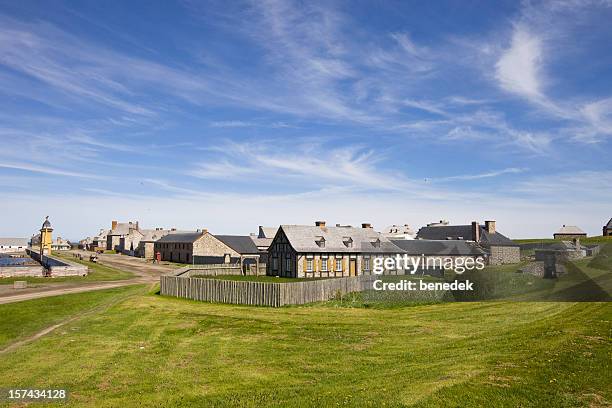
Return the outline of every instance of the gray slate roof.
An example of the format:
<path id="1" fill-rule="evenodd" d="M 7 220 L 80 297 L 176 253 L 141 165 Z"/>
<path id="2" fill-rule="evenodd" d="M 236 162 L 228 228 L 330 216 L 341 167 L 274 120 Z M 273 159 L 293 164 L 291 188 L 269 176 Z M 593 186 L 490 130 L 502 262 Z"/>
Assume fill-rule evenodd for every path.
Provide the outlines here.
<path id="1" fill-rule="evenodd" d="M 452 240 L 474 240 L 472 233 L 472 225 L 442 225 L 438 226 L 422 227 L 417 234 L 417 238 L 429 240 L 448 240 L 449 238 Z M 519 246 L 507 237 L 497 231 L 493 234 L 489 234 L 483 226 L 479 224 L 480 232 L 480 239 L 479 243 L 483 246 Z"/>
<path id="2" fill-rule="evenodd" d="M 228 246 L 240 254 L 258 254 L 259 252 L 253 240 L 250 236 L 221 235 L 215 235 L 215 237 Z"/>
<path id="3" fill-rule="evenodd" d="M 260 238 L 256 236 L 252 236 L 249 238 L 251 238 L 257 247 L 262 247 L 268 248 L 271 244 L 273 240 L 273 238 Z"/>
<path id="4" fill-rule="evenodd" d="M 295 225 L 281 225 L 281 229 L 283 230 L 291 245 L 296 251 L 301 252 L 332 253 L 402 253 L 403 251 L 381 234 L 370 228 L 342 227 L 326 227 Z M 348 247 L 344 243 L 349 238 L 353 240 L 352 247 Z M 323 238 L 326 244 L 322 247 L 315 243 Z M 381 242 L 379 247 L 374 246 L 373 243 L 378 240 Z"/>
<path id="5" fill-rule="evenodd" d="M 445 240 L 392 240 L 390 241 L 410 255 L 429 255 L 476 256 L 486 254 L 483 250 L 479 248 L 476 244 L 464 241 L 457 240 L 453 241 Z"/>
<path id="6" fill-rule="evenodd" d="M 577 235 L 582 234 L 586 235 L 586 233 L 578 227 L 576 226 L 568 226 L 564 225 L 554 234 L 560 234 Z"/>
<path id="7" fill-rule="evenodd" d="M 156 241 L 160 243 L 192 243 L 204 235 L 202 232 L 195 232 L 189 232 L 171 233 L 163 237 Z"/>
<path id="8" fill-rule="evenodd" d="M 166 235 L 170 234 L 170 230 L 156 229 L 144 229 L 139 231 L 144 234 L 143 235 L 142 239 L 141 237 L 141 242 L 154 242 Z"/>
<path id="9" fill-rule="evenodd" d="M 117 223 L 116 227 L 108 232 L 108 235 L 125 235 L 129 234 L 130 230 L 136 230 L 137 228 L 137 224 L 135 223 L 130 222 L 126 223 Z"/>
<path id="10" fill-rule="evenodd" d="M 278 227 L 266 227 L 260 226 L 259 229 L 258 234 L 258 238 L 266 238 L 273 239 L 278 231 Z"/>
<path id="11" fill-rule="evenodd" d="M 611 218 L 606 225 L 606 227 L 611 228 L 612 230 L 612 218 Z"/>

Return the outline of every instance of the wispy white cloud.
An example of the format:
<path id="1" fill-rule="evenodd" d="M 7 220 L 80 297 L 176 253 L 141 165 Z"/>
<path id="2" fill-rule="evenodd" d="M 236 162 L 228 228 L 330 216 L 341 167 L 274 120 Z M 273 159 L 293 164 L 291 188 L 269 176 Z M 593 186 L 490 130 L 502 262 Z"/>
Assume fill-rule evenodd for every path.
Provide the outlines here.
<path id="1" fill-rule="evenodd" d="M 0 168 L 19 170 L 49 175 L 71 177 L 90 179 L 103 179 L 103 176 L 81 172 L 64 170 L 49 166 L 43 166 L 22 162 L 0 162 Z"/>
<path id="2" fill-rule="evenodd" d="M 256 125 L 254 122 L 243 121 L 237 120 L 231 120 L 229 121 L 217 121 L 211 122 L 210 126 L 212 127 L 221 128 L 231 128 L 248 127 L 252 127 Z"/>
<path id="3" fill-rule="evenodd" d="M 522 168 L 517 168 L 513 167 L 500 170 L 491 171 L 478 174 L 462 175 L 452 176 L 440 178 L 434 178 L 433 181 L 442 181 L 477 180 L 489 178 L 493 178 L 498 177 L 503 175 L 524 173 L 528 169 Z"/>
<path id="4" fill-rule="evenodd" d="M 242 180 L 248 175 L 250 180 L 255 179 L 279 182 L 284 179 L 286 183 L 318 188 L 322 186 L 353 186 L 370 189 L 389 190 L 399 190 L 410 185 L 407 178 L 383 170 L 378 166 L 384 158 L 373 151 L 356 147 L 334 148 L 314 144 L 285 146 L 281 148 L 279 144 L 272 146 L 258 142 L 257 144 L 249 143 L 229 143 L 223 148 L 218 150 L 216 159 L 208 160 L 195 166 L 188 174 L 204 179 Z"/>
<path id="5" fill-rule="evenodd" d="M 510 92 L 515 93 L 528 99 L 538 101 L 543 98 L 542 91 L 542 53 L 543 53 L 541 41 L 534 33 L 529 32 L 527 28 L 522 25 L 518 24 L 514 29 L 510 46 L 501 56 L 496 65 L 496 77 L 500 83 L 501 87 Z"/>

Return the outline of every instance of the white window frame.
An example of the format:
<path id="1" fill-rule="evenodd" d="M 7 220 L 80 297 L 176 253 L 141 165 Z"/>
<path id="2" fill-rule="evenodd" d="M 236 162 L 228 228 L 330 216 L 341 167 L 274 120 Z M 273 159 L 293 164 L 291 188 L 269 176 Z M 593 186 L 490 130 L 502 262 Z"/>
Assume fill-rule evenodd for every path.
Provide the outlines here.
<path id="1" fill-rule="evenodd" d="M 328 257 L 327 255 L 323 255 L 322 257 L 321 255 L 321 272 L 328 272 Z"/>
<path id="2" fill-rule="evenodd" d="M 288 257 L 286 259 L 286 271 L 291 272 L 291 259 L 292 258 Z"/>
<path id="3" fill-rule="evenodd" d="M 369 256 L 365 256 L 363 259 L 364 265 L 364 271 L 370 271 L 371 261 Z"/>
<path id="4" fill-rule="evenodd" d="M 306 261 L 307 266 L 306 267 L 306 272 L 314 272 L 314 260 L 312 257 L 308 257 Z"/>
<path id="5" fill-rule="evenodd" d="M 342 271 L 343 269 L 343 258 L 335 258 L 335 264 L 334 262 L 335 271 Z M 337 266 L 340 265 L 340 267 Z"/>

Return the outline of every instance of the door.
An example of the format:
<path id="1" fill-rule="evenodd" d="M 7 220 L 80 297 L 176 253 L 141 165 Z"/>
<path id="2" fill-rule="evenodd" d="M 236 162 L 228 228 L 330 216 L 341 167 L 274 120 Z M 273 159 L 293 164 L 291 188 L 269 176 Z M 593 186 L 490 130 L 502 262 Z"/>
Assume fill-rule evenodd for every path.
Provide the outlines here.
<path id="1" fill-rule="evenodd" d="M 349 275 L 352 276 L 356 276 L 356 259 L 350 259 L 349 271 Z"/>

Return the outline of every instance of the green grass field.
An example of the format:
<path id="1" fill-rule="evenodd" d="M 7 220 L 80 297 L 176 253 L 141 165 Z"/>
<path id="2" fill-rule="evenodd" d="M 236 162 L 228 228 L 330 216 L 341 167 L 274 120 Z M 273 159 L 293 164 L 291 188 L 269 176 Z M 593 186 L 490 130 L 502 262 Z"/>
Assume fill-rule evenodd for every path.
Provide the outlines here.
<path id="1" fill-rule="evenodd" d="M 581 238 L 580 241 L 585 244 L 610 243 L 612 242 L 612 236 L 592 236 L 594 237 Z M 513 241 L 518 244 L 539 243 L 550 243 L 559 242 L 562 240 L 557 240 L 550 238 L 532 238 L 528 239 L 514 239 Z"/>
<path id="2" fill-rule="evenodd" d="M 133 273 L 100 264 L 91 262 L 87 260 L 82 261 L 70 255 L 56 252 L 52 255 L 55 257 L 84 265 L 89 268 L 89 272 L 87 276 L 83 277 L 79 276 L 67 277 L 45 278 L 29 277 L 0 278 L 0 284 L 9 284 L 19 280 L 24 280 L 30 283 L 49 283 L 72 282 L 83 282 L 106 281 L 129 279 L 134 277 Z"/>
<path id="3" fill-rule="evenodd" d="M 128 286 L 124 287 L 58 296 L 8 304 L 0 306 L 0 350 L 4 349 L 8 344 L 27 337 L 47 327 L 52 326 L 62 321 L 98 308 L 113 302 L 118 301 L 142 290 L 142 286 Z"/>
<path id="4" fill-rule="evenodd" d="M 269 308 L 212 304 L 160 296 L 143 287 L 131 287 L 0 305 L 0 349 L 58 322 L 75 317 L 60 329 L 0 355 L 0 387 L 67 388 L 71 395 L 65 406 L 127 407 L 148 406 L 181 407 L 205 406 L 296 407 L 345 406 L 372 407 L 438 407 L 443 406 L 466 407 L 496 406 L 507 407 L 609 407 L 612 403 L 612 302 L 526 302 L 492 301 L 378 306 L 374 309 L 345 299 L 297 307 Z M 606 248 L 598 257 L 572 263 L 577 270 L 552 285 L 563 290 L 576 286 L 583 275 L 607 289 L 612 273 L 611 248 Z M 518 278 L 533 281 L 534 291 L 553 291 L 544 280 L 515 273 L 517 265 L 489 268 L 495 282 L 513 283 L 505 294 L 513 297 Z"/>

